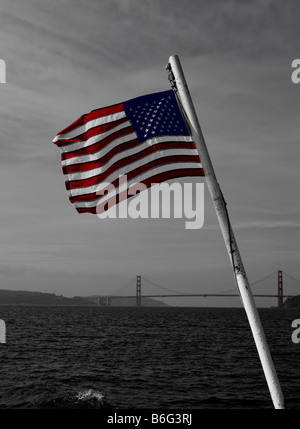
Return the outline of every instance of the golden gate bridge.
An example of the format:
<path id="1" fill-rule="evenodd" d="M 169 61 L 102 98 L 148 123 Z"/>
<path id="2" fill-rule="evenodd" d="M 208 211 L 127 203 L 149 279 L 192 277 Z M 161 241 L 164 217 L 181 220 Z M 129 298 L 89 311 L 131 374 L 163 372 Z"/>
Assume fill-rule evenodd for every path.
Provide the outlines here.
<path id="1" fill-rule="evenodd" d="M 230 297 L 239 297 L 239 293 L 236 293 L 236 289 L 232 289 L 228 291 L 213 293 L 191 293 L 176 291 L 172 289 L 161 286 L 154 281 L 143 276 L 143 284 L 147 283 L 164 291 L 156 294 L 142 294 L 142 276 L 137 274 L 136 278 L 132 279 L 115 293 L 111 295 L 99 296 L 93 297 L 93 301 L 103 306 L 113 306 L 113 300 L 120 299 L 130 299 L 134 298 L 136 307 L 142 307 L 142 298 L 163 298 L 186 297 L 219 297 L 223 298 Z M 300 281 L 282 270 L 278 270 L 250 284 L 251 288 L 256 285 L 265 281 L 271 278 L 276 274 L 276 293 L 272 294 L 256 293 L 252 292 L 253 297 L 264 298 L 277 298 L 277 305 L 278 307 L 282 306 L 284 299 L 300 295 Z M 293 294 L 288 294 L 283 292 L 283 274 L 290 282 L 293 281 L 299 288 L 299 293 Z M 120 295 L 124 290 L 135 285 L 136 292 L 135 295 Z"/>

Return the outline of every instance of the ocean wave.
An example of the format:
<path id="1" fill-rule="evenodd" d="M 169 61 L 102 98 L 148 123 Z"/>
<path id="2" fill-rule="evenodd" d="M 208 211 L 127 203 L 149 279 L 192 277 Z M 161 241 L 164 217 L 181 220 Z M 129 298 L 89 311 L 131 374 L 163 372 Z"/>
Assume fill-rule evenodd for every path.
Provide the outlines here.
<path id="1" fill-rule="evenodd" d="M 74 394 L 67 394 L 62 397 L 57 397 L 45 402 L 41 404 L 39 408 L 43 408 L 76 409 L 96 409 L 105 408 L 106 406 L 104 394 L 103 394 L 98 390 L 90 388 L 81 390 Z"/>
<path id="2" fill-rule="evenodd" d="M 103 403 L 104 401 L 104 396 L 101 392 L 90 388 L 91 389 L 86 389 L 79 392 L 76 396 L 77 399 L 80 403 L 80 401 L 85 402 L 92 402 L 97 401 L 95 402 Z"/>

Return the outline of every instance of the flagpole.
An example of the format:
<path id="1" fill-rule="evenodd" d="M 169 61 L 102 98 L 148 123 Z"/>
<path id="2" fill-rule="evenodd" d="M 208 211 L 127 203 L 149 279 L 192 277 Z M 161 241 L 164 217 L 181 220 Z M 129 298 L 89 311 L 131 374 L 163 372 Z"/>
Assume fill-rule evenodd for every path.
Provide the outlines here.
<path id="1" fill-rule="evenodd" d="M 170 73 L 169 78 L 177 96 L 179 96 L 180 103 L 184 109 L 194 142 L 198 151 L 206 179 L 207 186 L 210 192 L 220 226 L 233 269 L 238 290 L 246 312 L 263 369 L 272 399 L 274 407 L 278 409 L 284 409 L 284 399 L 276 372 L 269 349 L 250 287 L 228 215 L 225 201 L 214 171 L 196 113 L 178 56 L 174 55 L 169 58 L 169 64 L 166 66 Z"/>

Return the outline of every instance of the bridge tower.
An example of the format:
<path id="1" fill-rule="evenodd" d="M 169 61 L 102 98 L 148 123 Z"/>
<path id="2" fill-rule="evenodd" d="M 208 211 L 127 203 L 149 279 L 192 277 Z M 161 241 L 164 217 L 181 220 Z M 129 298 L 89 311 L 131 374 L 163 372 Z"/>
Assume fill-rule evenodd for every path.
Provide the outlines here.
<path id="1" fill-rule="evenodd" d="M 136 290 L 136 305 L 137 307 L 141 307 L 141 276 L 139 275 L 137 275 Z"/>
<path id="2" fill-rule="evenodd" d="M 278 307 L 280 307 L 283 303 L 283 281 L 282 270 L 278 270 Z"/>

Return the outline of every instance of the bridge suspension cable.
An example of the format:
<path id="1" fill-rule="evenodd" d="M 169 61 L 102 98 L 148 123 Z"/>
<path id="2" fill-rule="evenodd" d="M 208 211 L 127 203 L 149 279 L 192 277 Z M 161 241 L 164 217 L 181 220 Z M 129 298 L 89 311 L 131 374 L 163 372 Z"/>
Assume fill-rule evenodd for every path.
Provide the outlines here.
<path id="1" fill-rule="evenodd" d="M 134 284 L 135 284 L 135 278 L 132 279 L 119 289 L 111 295 L 114 296 L 115 296 L 119 294 L 129 287 L 130 286 Z"/>
<path id="2" fill-rule="evenodd" d="M 159 285 L 153 281 L 152 281 L 147 278 L 145 278 L 144 276 L 142 277 L 143 281 L 145 281 L 153 285 L 154 286 L 158 287 L 160 289 L 175 293 L 181 294 L 185 294 L 187 292 L 182 292 L 168 288 L 164 287 L 160 285 Z"/>
<path id="3" fill-rule="evenodd" d="M 275 271 L 270 274 L 260 279 L 255 281 L 255 282 L 250 283 L 250 286 L 253 286 L 266 280 L 270 278 L 275 274 L 277 274 L 277 271 Z"/>
<path id="4" fill-rule="evenodd" d="M 175 293 L 177 293 L 180 295 L 185 295 L 189 292 L 183 292 L 176 290 L 172 290 L 174 289 L 164 287 L 160 285 L 155 282 L 148 279 L 144 277 L 142 277 L 144 281 L 145 281 L 159 288 L 160 289 Z M 234 288 L 232 289 L 220 292 L 216 292 L 216 293 L 212 292 L 210 293 L 216 294 L 220 294 L 220 295 L 235 291 L 237 290 Z"/>
<path id="5" fill-rule="evenodd" d="M 300 280 L 299 280 L 283 271 L 284 275 L 290 279 L 296 282 L 296 284 L 297 282 L 299 287 L 300 285 Z"/>

